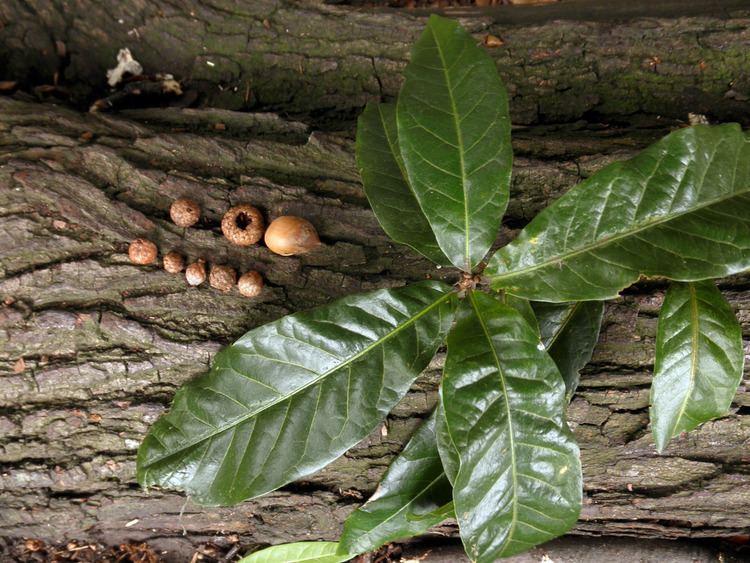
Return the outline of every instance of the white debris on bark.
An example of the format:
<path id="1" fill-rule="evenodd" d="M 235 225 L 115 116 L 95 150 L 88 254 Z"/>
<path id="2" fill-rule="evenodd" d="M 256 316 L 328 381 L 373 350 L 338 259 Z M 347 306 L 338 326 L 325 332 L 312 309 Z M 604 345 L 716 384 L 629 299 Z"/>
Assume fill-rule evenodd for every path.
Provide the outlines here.
<path id="1" fill-rule="evenodd" d="M 122 79 L 126 73 L 137 75 L 143 73 L 143 67 L 138 61 L 133 58 L 129 48 L 123 48 L 118 52 L 117 59 L 118 63 L 115 68 L 107 70 L 107 78 L 108 84 L 112 87 L 116 86 Z"/>

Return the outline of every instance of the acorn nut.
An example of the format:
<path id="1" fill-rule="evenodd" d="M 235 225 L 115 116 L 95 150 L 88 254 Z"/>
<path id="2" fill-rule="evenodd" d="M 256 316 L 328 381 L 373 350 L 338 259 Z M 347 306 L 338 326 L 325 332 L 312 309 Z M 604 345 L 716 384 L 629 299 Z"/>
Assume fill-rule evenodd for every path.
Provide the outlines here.
<path id="1" fill-rule="evenodd" d="M 264 240 L 266 245 L 273 252 L 285 256 L 296 255 L 306 253 L 320 244 L 320 240 L 314 226 L 304 218 L 293 216 L 280 216 L 271 223 L 266 231 Z"/>
<path id="2" fill-rule="evenodd" d="M 192 286 L 197 286 L 203 283 L 206 278 L 205 262 L 202 259 L 187 266 L 185 273 L 187 283 Z"/>
<path id="3" fill-rule="evenodd" d="M 170 208 L 170 217 L 175 224 L 180 227 L 187 228 L 192 226 L 197 223 L 201 215 L 201 211 L 199 205 L 193 200 L 186 198 L 181 198 L 174 201 Z"/>
<path id="4" fill-rule="evenodd" d="M 258 242 L 263 235 L 264 227 L 264 221 L 262 216 L 258 209 L 248 204 L 242 204 L 231 208 L 226 212 L 222 219 L 221 228 L 224 235 L 229 241 L 238 246 L 249 246 Z"/>
<path id="5" fill-rule="evenodd" d="M 233 288 L 236 283 L 237 278 L 235 270 L 229 266 L 221 265 L 213 265 L 210 270 L 209 277 L 209 284 L 216 289 L 223 292 L 228 292 Z"/>
<path id="6" fill-rule="evenodd" d="M 156 245 L 152 242 L 148 240 L 139 238 L 131 242 L 129 246 L 128 253 L 129 258 L 132 263 L 140 265 L 147 265 L 152 263 L 157 257 L 158 251 Z"/>
<path id="7" fill-rule="evenodd" d="M 163 267 L 166 272 L 175 274 L 180 272 L 184 269 L 185 265 L 184 257 L 176 252 L 172 251 L 163 257 Z"/>
<path id="8" fill-rule="evenodd" d="M 237 283 L 240 294 L 246 297 L 256 297 L 261 294 L 264 284 L 262 276 L 256 271 L 248 271 L 240 277 Z"/>

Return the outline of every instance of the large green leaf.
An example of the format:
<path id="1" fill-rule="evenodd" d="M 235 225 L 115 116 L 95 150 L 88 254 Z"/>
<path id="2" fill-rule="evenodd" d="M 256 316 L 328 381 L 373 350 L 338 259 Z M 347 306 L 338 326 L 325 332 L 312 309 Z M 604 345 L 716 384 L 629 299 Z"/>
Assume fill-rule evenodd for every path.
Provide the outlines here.
<path id="1" fill-rule="evenodd" d="M 543 344 L 559 369 L 566 386 L 566 396 L 569 402 L 579 383 L 580 371 L 590 360 L 599 335 L 604 309 L 604 303 L 600 301 L 585 301 L 573 303 L 552 303 L 536 302 L 532 303 L 539 325 Z"/>
<path id="2" fill-rule="evenodd" d="M 319 469 L 370 433 L 404 394 L 440 346 L 452 320 L 456 297 L 449 286 L 433 282 L 424 282 L 410 287 L 377 291 L 348 297 L 312 311 L 291 315 L 251 331 L 216 356 L 211 372 L 182 387 L 176 396 L 171 411 L 154 424 L 138 452 L 137 480 L 144 486 L 156 485 L 187 491 L 197 503 L 213 505 L 236 503 L 265 493 Z"/>
<path id="3" fill-rule="evenodd" d="M 340 563 L 349 560 L 352 555 L 337 555 L 338 543 L 334 542 L 298 542 L 273 546 L 256 552 L 242 559 L 239 563 Z"/>
<path id="4" fill-rule="evenodd" d="M 402 452 L 392 463 L 371 499 L 347 518 L 340 541 L 339 552 L 356 554 L 374 550 L 382 545 L 400 538 L 418 535 L 426 531 L 432 526 L 438 524 L 453 514 L 452 489 L 442 467 L 436 444 L 435 428 L 436 414 L 434 414 L 417 430 Z"/>
<path id="5" fill-rule="evenodd" d="M 395 104 L 369 104 L 358 119 L 356 149 L 356 158 L 366 195 L 375 214 L 384 230 L 393 240 L 410 246 L 437 264 L 446 265 L 450 263 L 441 250 L 430 225 L 421 209 L 406 177 L 398 143 Z"/>
<path id="6" fill-rule="evenodd" d="M 565 388 L 558 370 L 540 342 L 537 333 L 516 310 L 484 294 L 471 292 L 459 309 L 456 325 L 448 335 L 448 351 L 441 391 L 447 427 L 460 458 L 459 469 L 454 482 L 454 507 L 465 548 L 472 560 L 482 563 L 518 553 L 566 532 L 575 524 L 580 510 L 582 491 L 581 469 L 577 446 L 564 418 Z"/>
<path id="7" fill-rule="evenodd" d="M 660 313 L 657 331 L 655 369 L 651 392 L 651 425 L 657 448 L 661 452 L 672 438 L 681 432 L 691 430 L 706 421 L 726 413 L 741 381 L 744 363 L 741 327 L 730 306 L 712 281 L 697 283 L 673 283 L 667 293 Z"/>
<path id="8" fill-rule="evenodd" d="M 508 200 L 512 157 L 507 95 L 491 58 L 477 46 L 476 40 L 453 21 L 432 15 L 423 34 L 414 45 L 397 106 L 398 138 L 409 181 L 443 252 L 456 267 L 469 271 L 482 260 L 494 241 Z"/>
<path id="9" fill-rule="evenodd" d="M 750 268 L 750 141 L 735 123 L 715 127 L 697 126 L 672 133 L 630 160 L 608 166 L 563 196 L 539 214 L 513 242 L 494 255 L 485 271 L 494 288 L 505 288 L 508 292 L 534 300 L 559 302 L 612 298 L 641 275 L 665 277 L 681 281 L 695 281 L 728 275 Z"/>

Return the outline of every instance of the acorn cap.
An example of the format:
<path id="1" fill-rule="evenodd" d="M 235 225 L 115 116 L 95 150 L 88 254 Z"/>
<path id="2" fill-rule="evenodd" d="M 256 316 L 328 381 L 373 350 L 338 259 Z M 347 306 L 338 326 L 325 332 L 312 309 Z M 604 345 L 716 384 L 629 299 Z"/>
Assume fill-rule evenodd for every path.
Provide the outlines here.
<path id="1" fill-rule="evenodd" d="M 238 281 L 237 284 L 240 294 L 246 297 L 256 297 L 262 293 L 264 284 L 263 279 L 260 273 L 256 271 L 248 271 L 241 276 Z"/>
<path id="2" fill-rule="evenodd" d="M 221 228 L 224 235 L 229 241 L 238 246 L 249 246 L 258 242 L 263 235 L 265 223 L 263 219 L 262 215 L 258 209 L 248 204 L 242 204 L 231 208 L 226 212 L 222 219 Z"/>
<path id="3" fill-rule="evenodd" d="M 185 271 L 185 276 L 188 284 L 192 286 L 197 286 L 203 283 L 206 278 L 206 272 L 204 260 L 199 260 L 188 265 Z"/>
<path id="4" fill-rule="evenodd" d="M 213 265 L 210 270 L 209 277 L 209 284 L 216 289 L 223 292 L 228 292 L 233 288 L 236 283 L 237 278 L 236 271 L 231 267 L 224 265 Z"/>
<path id="5" fill-rule="evenodd" d="M 163 257 L 162 261 L 164 270 L 170 273 L 179 273 L 184 269 L 185 265 L 185 261 L 182 255 L 176 252 L 172 251 Z"/>
<path id="6" fill-rule="evenodd" d="M 146 239 L 138 238 L 131 242 L 128 249 L 128 255 L 131 262 L 140 265 L 147 265 L 153 263 L 157 259 L 158 251 L 157 246 L 152 242 Z"/>
<path id="7" fill-rule="evenodd" d="M 174 201 L 170 208 L 170 216 L 173 222 L 178 226 L 186 228 L 190 227 L 197 223 L 201 215 L 201 211 L 199 205 L 193 200 L 186 198 L 181 198 Z"/>

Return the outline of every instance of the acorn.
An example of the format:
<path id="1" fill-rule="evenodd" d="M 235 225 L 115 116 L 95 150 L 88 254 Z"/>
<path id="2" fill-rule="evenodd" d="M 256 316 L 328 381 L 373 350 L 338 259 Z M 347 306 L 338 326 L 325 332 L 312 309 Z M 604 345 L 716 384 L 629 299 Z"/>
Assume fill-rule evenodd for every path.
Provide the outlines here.
<path id="1" fill-rule="evenodd" d="M 226 212 L 222 219 L 221 228 L 224 235 L 229 241 L 238 246 L 249 246 L 258 242 L 263 235 L 264 229 L 264 221 L 262 216 L 258 209 L 248 204 L 242 204 L 231 208 Z"/>
<path id="2" fill-rule="evenodd" d="M 225 293 L 230 291 L 236 283 L 237 278 L 235 270 L 229 266 L 221 265 L 213 265 L 210 270 L 209 277 L 209 284 L 214 288 Z"/>
<path id="3" fill-rule="evenodd" d="M 320 245 L 320 240 L 314 226 L 304 218 L 293 216 L 280 216 L 271 223 L 266 231 L 264 240 L 266 245 L 272 252 L 285 256 L 296 255 L 305 253 Z"/>
<path id="4" fill-rule="evenodd" d="M 178 273 L 182 271 L 185 266 L 185 262 L 183 257 L 179 253 L 172 251 L 163 257 L 163 269 L 169 273 Z"/>
<path id="5" fill-rule="evenodd" d="M 259 296 L 261 294 L 264 284 L 262 276 L 256 271 L 248 271 L 240 277 L 237 283 L 240 294 L 250 298 Z"/>
<path id="6" fill-rule="evenodd" d="M 185 276 L 188 284 L 192 286 L 197 286 L 201 284 L 205 281 L 206 277 L 205 260 L 199 259 L 198 261 L 188 265 L 185 271 Z"/>
<path id="7" fill-rule="evenodd" d="M 129 244 L 128 255 L 131 262 L 140 265 L 147 265 L 152 263 L 157 258 L 158 250 L 154 243 L 146 239 L 137 238 Z"/>
<path id="8" fill-rule="evenodd" d="M 187 228 L 192 226 L 197 223 L 201 215 L 201 211 L 199 205 L 193 200 L 186 198 L 181 198 L 174 201 L 170 208 L 170 217 L 175 224 L 180 227 Z"/>

